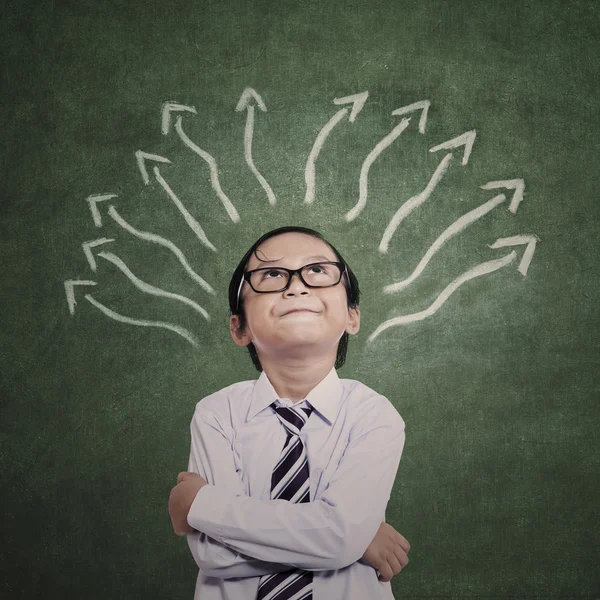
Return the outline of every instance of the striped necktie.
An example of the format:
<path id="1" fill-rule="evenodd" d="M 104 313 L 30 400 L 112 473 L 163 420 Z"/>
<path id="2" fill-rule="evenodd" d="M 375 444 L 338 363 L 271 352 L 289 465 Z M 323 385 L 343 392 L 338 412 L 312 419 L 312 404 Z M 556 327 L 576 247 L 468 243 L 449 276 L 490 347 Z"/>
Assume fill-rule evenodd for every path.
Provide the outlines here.
<path id="1" fill-rule="evenodd" d="M 309 469 L 307 455 L 304 445 L 299 436 L 300 431 L 312 413 L 313 407 L 301 408 L 278 406 L 274 401 L 271 405 L 287 432 L 287 437 L 280 458 L 273 471 L 271 483 L 271 499 L 282 499 L 295 503 L 310 502 Z M 262 576 L 259 583 L 257 600 L 312 600 L 312 586 L 313 576 L 312 572 L 299 569 Z"/>

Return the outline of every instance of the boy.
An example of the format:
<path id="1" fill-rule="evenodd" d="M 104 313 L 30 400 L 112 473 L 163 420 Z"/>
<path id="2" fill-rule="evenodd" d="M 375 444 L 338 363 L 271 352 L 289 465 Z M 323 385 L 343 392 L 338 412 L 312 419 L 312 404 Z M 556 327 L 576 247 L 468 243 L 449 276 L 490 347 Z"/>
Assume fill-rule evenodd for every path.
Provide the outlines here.
<path id="1" fill-rule="evenodd" d="M 409 542 L 385 522 L 385 511 L 404 445 L 404 422 L 392 404 L 384 397 L 356 380 L 339 379 L 336 371 L 344 362 L 348 335 L 358 333 L 360 322 L 358 281 L 337 250 L 312 229 L 287 226 L 265 234 L 245 253 L 232 278 L 229 290 L 231 336 L 237 345 L 247 347 L 260 374 L 259 380 L 239 382 L 206 397 L 197 404 L 191 427 L 191 450 L 188 472 L 180 473 L 169 498 L 169 511 L 176 534 L 187 535 L 188 545 L 200 570 L 196 585 L 195 600 L 364 600 L 393 599 L 390 580 L 408 561 Z"/>

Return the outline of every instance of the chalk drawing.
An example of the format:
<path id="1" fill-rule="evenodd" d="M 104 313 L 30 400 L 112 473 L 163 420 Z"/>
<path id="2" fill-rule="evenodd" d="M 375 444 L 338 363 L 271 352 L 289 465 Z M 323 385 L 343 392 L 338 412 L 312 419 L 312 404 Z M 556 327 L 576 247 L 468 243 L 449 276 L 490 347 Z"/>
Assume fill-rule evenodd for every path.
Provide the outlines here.
<path id="1" fill-rule="evenodd" d="M 346 221 L 352 221 L 361 213 L 366 204 L 368 192 L 368 176 L 370 168 L 379 155 L 394 142 L 408 126 L 410 122 L 410 118 L 403 118 L 400 123 L 393 128 L 391 132 L 382 139 L 378 143 L 368 155 L 362 165 L 359 178 L 359 199 L 355 206 L 345 215 Z M 394 110 L 391 115 L 400 115 L 409 113 L 418 110 L 422 111 L 421 117 L 419 123 L 419 132 L 424 133 L 428 110 L 430 102 L 425 100 Z"/>
<path id="2" fill-rule="evenodd" d="M 478 207 L 470 211 L 458 219 L 451 225 L 438 237 L 427 251 L 411 275 L 407 278 L 401 281 L 386 286 L 382 289 L 386 294 L 398 292 L 412 283 L 421 274 L 428 263 L 434 255 L 442 246 L 448 240 L 459 233 L 491 211 L 497 206 L 503 203 L 506 199 L 505 194 L 500 194 Z M 516 190 L 509 205 L 509 210 L 515 215 L 518 207 L 523 198 L 524 184 L 522 179 L 515 180 L 510 180 L 490 182 L 480 187 L 483 189 L 494 189 L 505 187 Z"/>
<path id="3" fill-rule="evenodd" d="M 207 292 L 214 295 L 216 293 L 212 286 L 208 283 L 194 271 L 185 257 L 182 251 L 172 242 L 163 237 L 153 233 L 140 231 L 132 226 L 120 215 L 115 207 L 111 205 L 108 210 L 108 214 L 118 225 L 131 234 L 143 240 L 158 244 L 169 249 L 177 258 L 185 270 L 187 274 Z M 93 217 L 96 227 L 101 227 L 102 223 L 101 214 L 97 207 L 97 203 L 117 196 L 114 194 L 100 194 L 98 195 L 92 195 L 87 198 Z"/>
<path id="4" fill-rule="evenodd" d="M 424 190 L 419 194 L 411 198 L 404 203 L 393 216 L 385 230 L 379 246 L 379 251 L 385 254 L 388 250 L 390 241 L 395 232 L 404 219 L 413 211 L 425 202 L 431 195 L 447 170 L 452 157 L 452 153 L 448 153 L 441 161 Z M 431 149 L 430 151 L 436 151 L 443 148 L 455 148 L 460 146 L 464 146 L 464 151 L 462 165 L 467 164 L 476 135 L 475 131 L 471 131 Z"/>
<path id="5" fill-rule="evenodd" d="M 403 325 L 424 319 L 433 315 L 460 286 L 470 280 L 496 271 L 514 262 L 517 257 L 517 251 L 513 251 L 503 257 L 482 263 L 464 273 L 449 284 L 428 308 L 420 312 L 393 318 L 386 321 L 379 325 L 368 338 L 368 343 L 372 341 L 388 328 Z M 525 275 L 535 249 L 535 244 L 538 238 L 534 236 L 528 236 L 519 236 L 498 240 L 489 247 L 494 248 L 512 245 L 527 244 L 527 248 L 518 270 Z"/>
<path id="6" fill-rule="evenodd" d="M 212 186 L 227 212 L 230 218 L 234 222 L 240 222 L 239 214 L 231 201 L 223 191 L 220 183 L 217 165 L 216 161 L 213 156 L 198 146 L 187 136 L 183 130 L 181 115 L 176 120 L 175 128 L 179 136 L 186 146 L 203 159 L 209 165 L 211 182 Z"/>
<path id="7" fill-rule="evenodd" d="M 266 106 L 258 93 L 251 88 L 245 88 L 235 110 L 239 112 L 246 110 L 247 114 L 244 138 L 244 149 L 245 159 L 251 171 L 255 176 L 266 193 L 271 206 L 276 205 L 276 197 L 271 187 L 263 176 L 255 166 L 252 155 L 252 147 L 254 131 L 254 102 L 258 106 L 261 111 L 266 112 Z"/>
<path id="8" fill-rule="evenodd" d="M 394 294 L 406 289 L 418 279 L 434 256 L 439 253 L 450 239 L 461 234 L 500 205 L 507 202 L 509 211 L 515 215 L 525 195 L 525 181 L 521 178 L 492 180 L 479 187 L 484 190 L 512 190 L 513 194 L 501 193 L 459 217 L 438 235 L 408 277 L 383 287 L 381 291 L 384 295 Z M 429 199 L 455 159 L 455 150 L 462 148 L 461 165 L 468 165 L 476 137 L 477 130 L 473 129 L 430 148 L 429 152 L 446 151 L 423 190 L 403 203 L 394 213 L 385 229 L 377 249 L 381 253 L 388 253 L 393 235 L 405 219 Z M 421 100 L 394 110 L 391 115 L 404 118 L 372 148 L 360 166 L 358 199 L 354 207 L 343 216 L 350 223 L 361 214 L 367 205 L 371 167 L 377 159 L 409 126 L 413 113 L 420 111 L 418 133 L 425 134 L 431 101 Z M 518 255 L 515 249 L 502 257 L 481 263 L 463 273 L 446 286 L 430 306 L 416 313 L 398 316 L 382 322 L 369 336 L 367 342 L 371 343 L 386 330 L 422 320 L 434 315 L 462 285 L 473 279 L 493 273 L 515 262 Z M 161 133 L 168 136 L 174 118 L 174 129 L 183 143 L 208 164 L 212 187 L 233 223 L 241 221 L 238 212 L 221 187 L 216 159 L 192 141 L 183 130 L 182 113 L 198 115 L 196 107 L 166 100 L 161 107 Z M 304 169 L 305 189 L 304 204 L 314 203 L 316 191 L 316 164 L 322 148 L 336 126 L 346 118 L 353 124 L 370 95 L 366 92 L 333 99 L 334 104 L 342 106 L 319 131 L 308 155 Z M 117 267 L 137 289 L 147 294 L 178 301 L 190 307 L 209 321 L 209 313 L 195 301 L 185 296 L 170 292 L 141 280 L 116 254 L 106 251 L 96 252 L 99 246 L 115 242 L 114 238 L 104 237 L 84 242 L 82 247 L 92 272 L 98 272 L 97 256 Z M 267 108 L 261 96 L 252 87 L 245 87 L 235 107 L 235 112 L 246 113 L 244 136 L 244 156 L 246 164 L 263 189 L 272 208 L 277 200 L 271 187 L 254 162 L 253 146 L 256 111 L 266 112 Z M 175 205 L 202 245 L 214 252 L 216 248 L 208 239 L 203 229 L 166 181 L 159 167 L 172 162 L 162 155 L 139 150 L 134 154 L 145 185 L 149 185 L 151 177 L 148 168 L 148 160 L 154 163 L 151 173 Z M 106 213 L 120 228 L 139 239 L 157 244 L 170 250 L 182 265 L 186 274 L 206 292 L 215 296 L 215 290 L 190 265 L 180 248 L 170 240 L 153 233 L 137 230 L 121 216 L 114 205 L 110 204 Z M 199 341 L 191 331 L 166 321 L 153 321 L 121 315 L 98 301 L 90 294 L 84 294 L 85 299 L 111 319 L 130 325 L 160 328 L 176 333 L 195 347 Z M 539 239 L 534 233 L 497 238 L 488 248 L 495 249 L 517 246 L 525 246 L 517 268 L 523 276 L 527 275 Z M 95 227 L 104 226 L 100 204 L 118 197 L 115 193 L 91 194 L 87 199 Z M 97 286 L 95 280 L 71 279 L 64 282 L 69 314 L 74 315 L 76 303 L 75 290 L 81 286 Z"/>
<path id="9" fill-rule="evenodd" d="M 313 203 L 315 196 L 315 181 L 316 161 L 323 146 L 327 138 L 336 125 L 350 112 L 349 121 L 353 122 L 362 109 L 368 97 L 368 91 L 365 92 L 341 98 L 334 99 L 334 103 L 339 105 L 348 104 L 352 104 L 352 109 L 345 108 L 338 111 L 319 132 L 311 150 L 305 168 L 305 176 L 306 190 L 304 203 L 309 204 Z"/>

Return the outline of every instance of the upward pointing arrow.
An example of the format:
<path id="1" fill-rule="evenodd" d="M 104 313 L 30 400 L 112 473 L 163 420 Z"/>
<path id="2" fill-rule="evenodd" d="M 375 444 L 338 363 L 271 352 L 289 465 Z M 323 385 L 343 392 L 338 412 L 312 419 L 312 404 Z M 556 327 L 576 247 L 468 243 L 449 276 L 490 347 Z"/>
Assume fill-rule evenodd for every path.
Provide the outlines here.
<path id="1" fill-rule="evenodd" d="M 362 165 L 359 180 L 359 199 L 353 208 L 345 214 L 346 221 L 352 221 L 361 213 L 366 204 L 368 193 L 368 177 L 369 171 L 373 163 L 383 151 L 391 145 L 402 133 L 409 126 L 410 118 L 403 118 L 400 123 L 393 128 L 373 149 L 367 156 Z M 400 108 L 393 111 L 392 114 L 397 116 L 407 114 L 418 110 L 422 111 L 418 129 L 423 133 L 426 121 L 427 112 L 430 104 L 429 100 L 423 100 Z"/>
<path id="2" fill-rule="evenodd" d="M 276 198 L 272 189 L 264 177 L 258 170 L 254 163 L 252 155 L 252 144 L 253 142 L 255 103 L 261 111 L 266 112 L 266 107 L 262 99 L 258 93 L 251 88 L 247 87 L 243 92 L 237 105 L 235 110 L 239 112 L 247 110 L 246 124 L 244 138 L 244 148 L 246 161 L 250 169 L 257 179 L 267 195 L 270 205 L 276 205 Z"/>
<path id="3" fill-rule="evenodd" d="M 311 204 L 314 200 L 315 195 L 316 161 L 327 138 L 336 125 L 350 112 L 349 121 L 353 122 L 362 109 L 368 97 L 368 91 L 365 92 L 349 96 L 334 99 L 334 103 L 338 105 L 351 104 L 352 108 L 344 108 L 336 112 L 324 127 L 319 132 L 309 155 L 305 169 L 305 174 L 306 190 L 304 204 Z"/>

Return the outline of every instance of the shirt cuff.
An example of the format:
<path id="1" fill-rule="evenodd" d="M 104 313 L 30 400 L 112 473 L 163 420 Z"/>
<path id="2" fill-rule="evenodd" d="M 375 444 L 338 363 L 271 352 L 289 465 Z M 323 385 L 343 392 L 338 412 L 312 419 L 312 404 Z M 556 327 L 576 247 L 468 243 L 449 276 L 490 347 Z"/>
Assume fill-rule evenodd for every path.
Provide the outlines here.
<path id="1" fill-rule="evenodd" d="M 206 484 L 199 490 L 190 507 L 187 518 L 188 524 L 195 529 L 221 542 L 223 536 L 221 527 L 219 524 L 222 520 L 227 504 L 223 491 L 212 485 Z"/>

